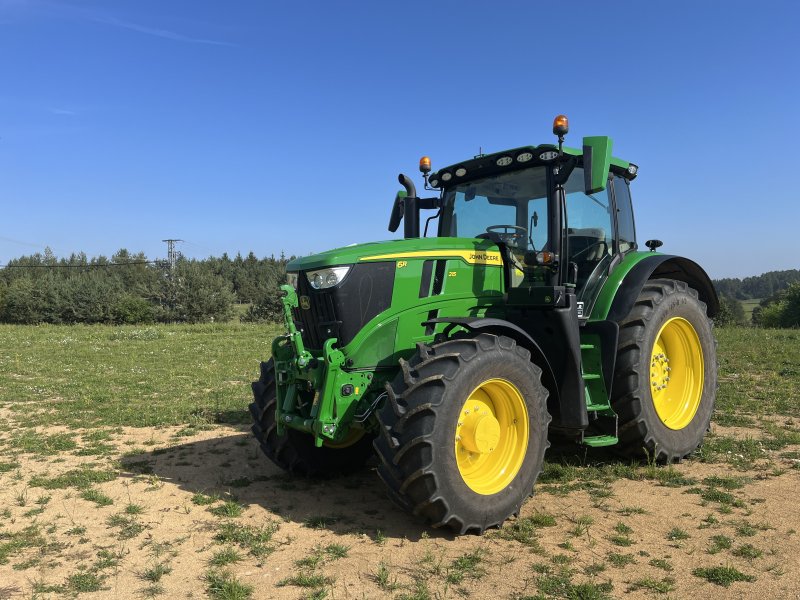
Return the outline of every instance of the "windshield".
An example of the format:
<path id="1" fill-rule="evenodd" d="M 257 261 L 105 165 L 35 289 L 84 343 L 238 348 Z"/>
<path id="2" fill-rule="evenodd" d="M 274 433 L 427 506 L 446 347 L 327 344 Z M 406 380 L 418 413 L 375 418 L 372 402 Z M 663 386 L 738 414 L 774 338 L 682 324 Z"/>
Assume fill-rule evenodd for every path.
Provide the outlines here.
<path id="1" fill-rule="evenodd" d="M 439 235 L 443 237 L 469 237 L 489 239 L 502 242 L 518 250 L 541 251 L 547 244 L 547 173 L 545 167 L 535 167 L 464 183 L 449 189 L 445 194 Z"/>

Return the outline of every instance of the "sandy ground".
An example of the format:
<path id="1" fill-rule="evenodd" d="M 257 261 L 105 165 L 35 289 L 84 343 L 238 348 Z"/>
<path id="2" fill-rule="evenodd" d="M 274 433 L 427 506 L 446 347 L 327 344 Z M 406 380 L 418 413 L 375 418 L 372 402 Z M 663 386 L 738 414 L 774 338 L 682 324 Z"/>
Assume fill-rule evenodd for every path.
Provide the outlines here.
<path id="1" fill-rule="evenodd" d="M 312 594 L 333 599 L 403 597 L 424 598 L 422 584 L 433 598 L 523 598 L 541 593 L 542 572 L 568 568 L 573 582 L 612 583 L 611 597 L 800 598 L 800 504 L 800 474 L 795 459 L 773 455 L 758 469 L 743 473 L 727 465 L 689 460 L 675 467 L 684 475 L 698 479 L 729 475 L 750 478 L 744 488 L 730 491 L 741 503 L 728 511 L 683 487 L 664 487 L 653 481 L 615 480 L 599 495 L 578 489 L 562 495 L 542 489 L 524 505 L 521 519 L 545 512 L 555 517 L 555 525 L 538 529 L 539 548 L 502 538 L 495 532 L 458 538 L 425 527 L 390 504 L 372 468 L 344 479 L 316 482 L 288 478 L 262 456 L 255 442 L 244 429 L 216 427 L 189 437 L 176 437 L 179 428 L 114 430 L 109 456 L 80 456 L 75 449 L 46 457 L 30 454 L 0 456 L 0 462 L 14 460 L 19 466 L 0 474 L 0 544 L 34 524 L 47 543 L 12 551 L 0 568 L 0 598 L 63 597 L 78 594 L 68 578 L 76 573 L 93 572 L 101 579 L 101 590 L 79 595 L 97 598 L 159 597 L 168 598 L 202 598 L 208 595 L 207 575 L 213 555 L 228 546 L 239 549 L 241 560 L 226 567 L 239 581 L 254 586 L 253 598 L 303 598 Z M 92 486 L 114 501 L 106 507 L 84 499 L 77 488 L 47 490 L 29 485 L 34 475 L 54 476 L 82 466 L 116 470 L 116 479 Z M 277 528 L 263 556 L 252 556 L 246 547 L 221 543 L 215 537 L 224 522 L 255 526 L 274 523 Z M 728 564 L 757 579 L 721 587 L 691 574 L 693 569 Z M 209 511 L 223 501 L 206 506 L 192 502 L 196 493 L 231 495 L 245 508 L 238 517 L 217 516 Z M 129 537 L 107 522 L 131 504 L 142 507 L 142 513 L 128 518 L 144 527 Z M 327 577 L 321 587 L 278 586 L 279 581 L 300 572 Z M 731 548 L 710 555 L 711 538 L 722 534 L 734 541 Z M 631 529 L 628 547 L 612 542 L 620 522 Z M 752 559 L 738 556 L 732 551 L 748 542 L 763 554 Z M 155 586 L 145 573 L 157 564 L 167 568 Z M 336 558 L 323 550 L 333 544 L 346 546 L 346 557 Z M 466 568 L 453 562 L 465 555 L 480 557 Z M 737 437 L 758 434 L 742 428 L 726 430 Z M 675 527 L 687 533 L 686 539 L 667 539 Z M 317 555 L 316 565 L 296 566 L 296 561 Z M 666 577 L 670 583 L 662 595 L 654 587 Z M 378 574 L 382 567 L 386 576 L 381 587 Z M 649 577 L 651 586 L 636 585 Z M 49 435 L 67 430 L 39 431 Z M 100 565 L 101 556 L 114 558 Z"/>

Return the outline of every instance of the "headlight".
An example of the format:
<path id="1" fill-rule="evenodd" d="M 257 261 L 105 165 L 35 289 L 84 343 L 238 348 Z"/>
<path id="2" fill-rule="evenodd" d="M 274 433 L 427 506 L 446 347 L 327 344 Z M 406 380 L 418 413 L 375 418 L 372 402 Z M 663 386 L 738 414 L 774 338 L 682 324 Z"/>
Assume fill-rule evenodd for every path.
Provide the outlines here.
<path id="1" fill-rule="evenodd" d="M 311 286 L 316 289 L 326 289 L 337 285 L 342 282 L 350 270 L 350 266 L 336 267 L 307 272 L 306 275 Z"/>
<path id="2" fill-rule="evenodd" d="M 295 290 L 297 290 L 298 282 L 298 274 L 296 273 L 287 273 L 287 284 L 292 286 Z"/>

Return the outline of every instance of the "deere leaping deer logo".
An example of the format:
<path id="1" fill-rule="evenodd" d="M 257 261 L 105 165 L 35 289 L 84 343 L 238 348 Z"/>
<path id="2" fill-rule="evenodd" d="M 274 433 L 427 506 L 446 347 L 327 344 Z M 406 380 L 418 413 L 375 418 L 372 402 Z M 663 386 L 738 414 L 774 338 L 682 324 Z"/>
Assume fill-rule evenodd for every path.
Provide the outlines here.
<path id="1" fill-rule="evenodd" d="M 309 310 L 310 308 L 310 300 L 308 296 L 300 296 L 299 301 L 300 307 L 304 310 Z"/>

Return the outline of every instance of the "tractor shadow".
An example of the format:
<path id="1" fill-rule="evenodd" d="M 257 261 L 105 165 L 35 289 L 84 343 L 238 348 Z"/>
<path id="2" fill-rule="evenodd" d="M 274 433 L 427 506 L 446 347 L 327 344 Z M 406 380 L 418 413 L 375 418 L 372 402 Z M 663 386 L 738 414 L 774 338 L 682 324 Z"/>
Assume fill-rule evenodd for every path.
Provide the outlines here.
<path id="1" fill-rule="evenodd" d="M 226 435 L 187 442 L 126 456 L 121 461 L 124 477 L 157 476 L 159 480 L 192 494 L 218 495 L 224 499 L 234 498 L 239 504 L 259 506 L 279 519 L 314 529 L 323 529 L 340 535 L 363 534 L 373 539 L 392 538 L 416 541 L 424 537 L 455 539 L 448 530 L 434 530 L 395 506 L 389 499 L 375 471 L 377 462 L 371 462 L 356 474 L 325 479 L 309 479 L 285 473 L 265 457 L 245 424 L 226 425 Z M 570 442 L 559 441 L 551 446 L 545 458 L 547 464 L 566 464 L 586 467 L 631 462 L 601 449 L 587 449 Z"/>
<path id="2" fill-rule="evenodd" d="M 384 538 L 405 538 L 414 542 L 423 536 L 449 538 L 453 537 L 446 531 L 432 530 L 403 512 L 390 502 L 375 471 L 376 463 L 370 463 L 355 474 L 324 479 L 310 479 L 287 474 L 263 455 L 247 425 L 226 426 L 226 436 L 196 440 L 125 456 L 121 461 L 124 477 L 157 476 L 159 480 L 192 494 L 218 495 L 225 499 L 235 498 L 239 504 L 259 506 L 281 520 L 292 522 L 314 529 L 322 529 L 338 534 L 363 534 L 377 540 Z"/>

